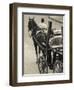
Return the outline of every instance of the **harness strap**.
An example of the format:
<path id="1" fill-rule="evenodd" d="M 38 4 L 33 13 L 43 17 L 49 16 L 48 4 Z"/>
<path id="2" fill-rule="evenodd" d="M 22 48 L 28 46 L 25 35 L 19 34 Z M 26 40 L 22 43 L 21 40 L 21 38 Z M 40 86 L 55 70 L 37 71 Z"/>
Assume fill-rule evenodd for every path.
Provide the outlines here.
<path id="1" fill-rule="evenodd" d="M 38 45 L 42 50 L 46 50 L 45 49 L 39 42 L 36 38 L 37 37 L 33 36 L 34 39 Z"/>

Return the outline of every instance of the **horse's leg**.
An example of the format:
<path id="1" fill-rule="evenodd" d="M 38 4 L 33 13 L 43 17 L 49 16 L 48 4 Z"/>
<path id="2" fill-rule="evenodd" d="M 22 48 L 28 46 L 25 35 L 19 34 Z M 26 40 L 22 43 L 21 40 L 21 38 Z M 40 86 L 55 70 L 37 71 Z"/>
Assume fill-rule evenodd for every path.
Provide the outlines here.
<path id="1" fill-rule="evenodd" d="M 43 54 L 43 53 L 40 47 L 37 45 L 37 56 L 39 61 L 40 56 L 44 55 Z"/>
<path id="2" fill-rule="evenodd" d="M 39 49 L 38 44 L 36 49 L 37 53 L 37 61 L 39 57 Z"/>
<path id="3" fill-rule="evenodd" d="M 39 58 L 41 55 L 41 50 L 39 46 Z"/>
<path id="4" fill-rule="evenodd" d="M 34 45 L 36 56 L 36 64 L 38 60 L 38 52 L 37 48 L 37 44 L 34 40 Z"/>
<path id="5" fill-rule="evenodd" d="M 42 56 L 43 56 L 43 50 L 41 50 L 40 46 L 39 49 L 39 57 Z"/>

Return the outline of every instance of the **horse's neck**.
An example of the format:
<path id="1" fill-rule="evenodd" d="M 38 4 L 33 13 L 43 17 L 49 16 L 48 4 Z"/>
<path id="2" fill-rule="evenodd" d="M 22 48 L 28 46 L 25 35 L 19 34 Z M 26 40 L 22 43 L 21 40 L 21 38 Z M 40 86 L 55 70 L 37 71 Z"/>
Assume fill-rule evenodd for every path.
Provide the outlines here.
<path id="1" fill-rule="evenodd" d="M 38 26 L 34 20 L 33 25 L 33 32 L 36 33 L 37 32 L 39 27 Z"/>
<path id="2" fill-rule="evenodd" d="M 40 28 L 34 20 L 34 25 L 37 30 L 40 29 Z"/>

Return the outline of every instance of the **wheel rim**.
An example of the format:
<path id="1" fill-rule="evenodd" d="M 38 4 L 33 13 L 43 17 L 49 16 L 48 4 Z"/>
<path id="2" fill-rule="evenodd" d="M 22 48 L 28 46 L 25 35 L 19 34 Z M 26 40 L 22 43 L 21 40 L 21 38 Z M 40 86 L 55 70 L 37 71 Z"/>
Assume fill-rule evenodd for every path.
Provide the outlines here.
<path id="1" fill-rule="evenodd" d="M 63 63 L 61 61 L 57 60 L 56 61 L 54 65 L 53 72 L 56 73 L 62 73 L 63 71 Z"/>
<path id="2" fill-rule="evenodd" d="M 45 61 L 43 61 L 42 57 L 40 57 L 38 65 L 39 71 L 41 73 L 48 73 L 48 67 Z"/>

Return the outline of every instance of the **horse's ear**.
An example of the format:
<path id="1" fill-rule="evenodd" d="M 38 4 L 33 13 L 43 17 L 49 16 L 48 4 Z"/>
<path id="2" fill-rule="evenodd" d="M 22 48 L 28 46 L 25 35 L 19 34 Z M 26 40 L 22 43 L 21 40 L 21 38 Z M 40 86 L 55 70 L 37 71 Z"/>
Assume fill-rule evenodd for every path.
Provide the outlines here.
<path id="1" fill-rule="evenodd" d="M 31 17 L 29 17 L 29 20 L 31 20 Z"/>
<path id="2" fill-rule="evenodd" d="M 33 21 L 35 18 L 36 17 L 33 17 Z"/>
<path id="3" fill-rule="evenodd" d="M 29 19 L 30 21 L 30 16 Z"/>

